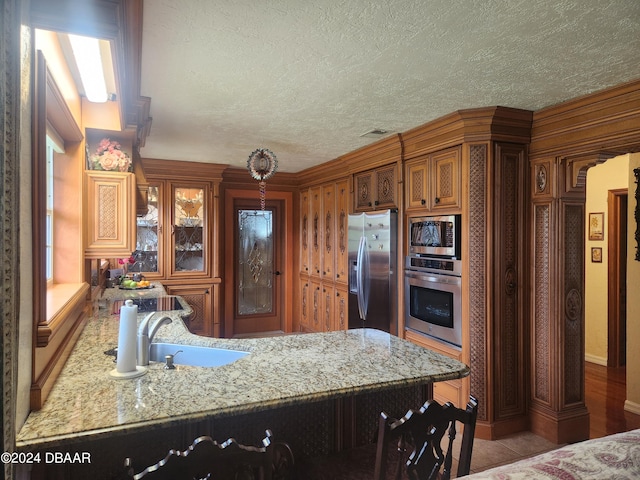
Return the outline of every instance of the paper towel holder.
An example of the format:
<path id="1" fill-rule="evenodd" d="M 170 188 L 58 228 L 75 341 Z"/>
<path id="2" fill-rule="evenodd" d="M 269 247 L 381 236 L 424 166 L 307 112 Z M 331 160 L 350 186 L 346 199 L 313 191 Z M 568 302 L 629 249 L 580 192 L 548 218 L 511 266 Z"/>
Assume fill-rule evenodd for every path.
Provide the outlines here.
<path id="1" fill-rule="evenodd" d="M 135 378 L 143 375 L 147 373 L 147 367 L 141 366 L 136 366 L 136 370 L 125 372 L 118 372 L 116 367 L 110 371 L 110 375 L 114 378 L 119 379 L 126 379 Z"/>

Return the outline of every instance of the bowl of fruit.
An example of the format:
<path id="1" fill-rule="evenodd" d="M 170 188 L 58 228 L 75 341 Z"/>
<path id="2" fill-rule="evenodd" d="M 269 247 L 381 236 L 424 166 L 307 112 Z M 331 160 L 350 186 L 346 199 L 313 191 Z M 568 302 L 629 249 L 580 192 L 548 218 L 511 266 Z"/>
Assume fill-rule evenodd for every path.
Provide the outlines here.
<path id="1" fill-rule="evenodd" d="M 143 278 L 138 277 L 139 280 L 134 279 L 127 276 L 121 281 L 120 285 L 120 289 L 131 290 L 146 289 L 154 287 L 150 282 L 142 277 Z"/>

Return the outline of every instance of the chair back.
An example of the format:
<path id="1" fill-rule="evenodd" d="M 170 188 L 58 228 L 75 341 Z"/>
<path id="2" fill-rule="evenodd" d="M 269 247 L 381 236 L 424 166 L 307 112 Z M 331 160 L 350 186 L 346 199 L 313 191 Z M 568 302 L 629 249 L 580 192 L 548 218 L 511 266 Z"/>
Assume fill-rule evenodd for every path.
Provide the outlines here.
<path id="1" fill-rule="evenodd" d="M 458 477 L 469 474 L 478 407 L 477 400 L 471 395 L 465 411 L 448 402 L 443 406 L 433 400 L 427 401 L 418 411 L 410 410 L 399 420 L 390 418 L 382 411 L 379 421 L 378 437 L 374 480 L 385 480 L 389 463 L 391 444 L 397 442 L 397 453 L 400 457 L 396 463 L 395 479 L 425 480 L 440 479 L 446 480 L 450 479 L 453 456 L 453 443 L 456 436 L 456 423 L 460 422 L 464 427 L 457 472 Z M 443 443 L 443 437 L 448 434 L 448 438 Z"/>
<path id="2" fill-rule="evenodd" d="M 125 460 L 125 467 L 130 478 L 149 480 L 178 480 L 182 479 L 189 480 L 197 479 L 218 480 L 272 480 L 274 473 L 275 464 L 274 451 L 271 433 L 268 429 L 260 447 L 241 445 L 231 438 L 220 444 L 208 436 L 198 437 L 185 451 L 171 449 L 166 456 L 158 462 L 135 474 L 130 457 Z M 292 457 L 285 462 L 294 462 Z M 278 456 L 282 455 L 281 450 Z"/>

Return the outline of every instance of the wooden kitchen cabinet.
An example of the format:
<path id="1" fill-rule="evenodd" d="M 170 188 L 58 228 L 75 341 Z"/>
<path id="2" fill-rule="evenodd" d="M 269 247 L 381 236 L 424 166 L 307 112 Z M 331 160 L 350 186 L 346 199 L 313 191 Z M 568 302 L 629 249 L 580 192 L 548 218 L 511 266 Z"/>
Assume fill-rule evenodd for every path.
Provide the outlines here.
<path id="1" fill-rule="evenodd" d="M 348 286 L 306 278 L 301 278 L 300 285 L 301 306 L 300 311 L 300 330 L 306 332 L 323 332 L 339 330 L 346 330 L 348 326 Z"/>
<path id="2" fill-rule="evenodd" d="M 136 187 L 134 173 L 91 170 L 84 172 L 84 181 L 86 205 L 85 220 L 85 236 L 84 255 L 86 259 L 115 258 L 129 258 L 136 247 Z"/>
<path id="3" fill-rule="evenodd" d="M 355 211 L 367 211 L 397 207 L 397 200 L 396 195 L 397 183 L 396 164 L 354 174 L 355 194 Z"/>
<path id="4" fill-rule="evenodd" d="M 310 332 L 314 331 L 312 326 L 311 301 L 311 284 L 308 276 L 301 276 L 299 284 L 299 292 L 300 298 L 298 318 L 299 318 L 299 330 L 302 332 Z"/>
<path id="5" fill-rule="evenodd" d="M 333 320 L 333 330 L 344 330 L 348 329 L 348 287 L 336 284 L 335 289 L 334 317 Z"/>
<path id="6" fill-rule="evenodd" d="M 349 205 L 350 195 L 348 178 L 336 182 L 335 187 L 336 200 L 335 219 L 336 220 L 334 228 L 335 232 L 334 240 L 335 246 L 334 250 L 335 266 L 335 281 L 344 284 L 348 284 L 348 225 Z"/>
<path id="7" fill-rule="evenodd" d="M 459 209 L 461 206 L 461 155 L 459 146 L 431 155 L 430 166 L 431 172 L 430 176 L 433 201 L 430 207 L 433 210 L 444 208 L 455 208 Z"/>
<path id="8" fill-rule="evenodd" d="M 335 243 L 336 239 L 336 207 L 335 184 L 331 183 L 322 186 L 322 198 L 321 209 L 322 215 L 321 219 L 322 223 L 321 227 L 322 239 L 322 253 L 320 257 L 321 275 L 323 279 L 333 280 L 335 275 L 334 268 L 336 257 L 336 247 Z"/>
<path id="9" fill-rule="evenodd" d="M 405 164 L 406 182 L 406 210 L 422 210 L 435 212 L 442 209 L 457 211 L 461 208 L 461 152 L 460 147 L 454 147 L 409 161 Z"/>
<path id="10" fill-rule="evenodd" d="M 308 275 L 310 272 L 310 236 L 310 224 L 311 220 L 310 205 L 310 191 L 306 189 L 300 193 L 300 272 Z"/>
<path id="11" fill-rule="evenodd" d="M 334 284 L 324 282 L 321 286 L 322 296 L 320 309 L 322 313 L 321 318 L 321 331 L 326 332 L 334 330 L 334 315 L 335 293 Z"/>
<path id="12" fill-rule="evenodd" d="M 318 279 L 311 277 L 309 281 L 310 289 L 310 319 L 309 326 L 312 331 L 317 332 L 322 331 L 322 320 L 323 316 L 322 307 L 323 302 L 322 285 Z"/>
<path id="13" fill-rule="evenodd" d="M 323 248 L 321 244 L 323 227 L 322 222 L 322 188 L 318 186 L 310 189 L 310 217 L 311 221 L 310 244 L 310 275 L 320 277 L 321 273 L 321 257 Z"/>
<path id="14" fill-rule="evenodd" d="M 406 210 L 421 209 L 426 208 L 429 195 L 428 188 L 429 184 L 428 179 L 429 172 L 428 161 L 418 158 L 405 164 L 405 175 L 406 195 L 405 206 Z"/>
<path id="15" fill-rule="evenodd" d="M 469 397 L 467 380 L 457 379 L 448 381 L 436 382 L 433 385 L 433 398 L 443 404 L 447 402 L 451 402 L 455 405 L 464 405 Z M 452 346 L 448 345 L 412 330 L 406 330 L 405 334 L 405 338 L 413 343 L 455 359 L 462 362 L 462 351 Z"/>
<path id="16" fill-rule="evenodd" d="M 196 334 L 219 337 L 221 333 L 221 304 L 219 267 L 217 259 L 215 235 L 216 225 L 219 221 L 218 190 L 224 166 L 150 159 L 143 159 L 142 163 L 149 186 L 147 214 L 138 218 L 137 229 L 136 262 L 128 270 L 141 273 L 148 279 L 161 282 L 168 294 L 182 296 L 195 312 L 188 323 L 189 330 Z"/>
<path id="17" fill-rule="evenodd" d="M 152 180 L 149 185 L 148 215 L 138 218 L 137 227 L 136 263 L 129 269 L 136 272 L 140 271 L 147 277 L 153 279 L 160 278 L 168 280 L 181 279 L 211 278 L 210 265 L 210 222 L 213 218 L 209 213 L 210 186 L 208 182 L 179 182 Z"/>
<path id="18" fill-rule="evenodd" d="M 193 309 L 193 313 L 185 322 L 190 332 L 199 335 L 220 337 L 220 326 L 216 321 L 219 317 L 215 312 L 217 293 L 217 285 L 211 284 L 201 284 L 199 285 L 166 285 L 165 287 L 167 294 L 181 296 L 189 305 Z"/>
<path id="19" fill-rule="evenodd" d="M 335 181 L 313 186 L 300 192 L 300 224 L 301 246 L 299 292 L 300 298 L 299 314 L 300 330 L 320 332 L 341 329 L 346 321 L 346 308 L 342 315 L 342 322 L 337 322 L 340 294 L 346 299 L 346 292 L 348 280 L 348 220 L 350 200 L 349 178 L 343 178 Z M 304 264 L 309 261 L 308 269 Z"/>

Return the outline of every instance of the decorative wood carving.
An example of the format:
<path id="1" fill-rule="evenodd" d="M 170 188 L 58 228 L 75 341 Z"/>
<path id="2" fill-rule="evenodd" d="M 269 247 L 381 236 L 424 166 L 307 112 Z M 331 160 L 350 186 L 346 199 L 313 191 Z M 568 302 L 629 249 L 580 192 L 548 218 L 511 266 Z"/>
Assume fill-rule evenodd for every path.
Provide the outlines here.
<path id="1" fill-rule="evenodd" d="M 486 203 L 486 194 L 487 144 L 470 145 L 470 161 L 469 178 L 475 179 L 469 185 L 469 322 L 471 343 L 470 348 L 470 363 L 474 368 L 470 376 L 470 388 L 479 403 L 478 420 L 487 421 L 489 409 L 487 403 L 488 388 L 486 375 L 480 372 L 487 372 L 487 345 L 485 340 L 487 336 L 486 311 L 486 244 L 487 226 L 485 217 Z"/>
<path id="2" fill-rule="evenodd" d="M 390 167 L 392 168 L 377 171 L 378 183 L 378 193 L 377 202 L 380 204 L 395 204 L 395 166 Z"/>
<path id="3" fill-rule="evenodd" d="M 604 162 L 608 159 L 615 157 L 618 153 L 610 152 L 594 152 L 576 156 L 565 157 L 566 166 L 565 169 L 566 176 L 565 189 L 566 193 L 575 191 L 584 192 L 586 185 L 586 180 L 587 170 L 591 167 Z"/>
<path id="4" fill-rule="evenodd" d="M 564 293 L 565 303 L 564 338 L 564 393 L 563 397 L 565 406 L 584 401 L 583 389 L 584 381 L 584 357 L 583 353 L 584 343 L 584 318 L 583 305 L 584 271 L 584 204 L 566 204 L 564 210 Z"/>
<path id="5" fill-rule="evenodd" d="M 549 284 L 551 280 L 551 254 L 550 250 L 551 208 L 549 204 L 534 205 L 534 237 L 533 253 L 534 259 L 534 285 L 531 345 L 533 356 L 533 387 L 532 396 L 535 400 L 540 401 L 547 405 L 551 404 L 551 390 L 549 382 L 550 366 L 550 347 L 551 301 Z"/>
<path id="6" fill-rule="evenodd" d="M 536 184 L 536 193 L 546 193 L 548 183 L 547 182 L 548 175 L 547 168 L 545 164 L 538 164 L 536 167 L 536 172 L 535 176 Z"/>
<path id="7" fill-rule="evenodd" d="M 494 225 L 499 231 L 494 230 L 497 258 L 493 263 L 501 267 L 495 274 L 494 294 L 500 307 L 497 319 L 494 323 L 499 331 L 495 333 L 500 339 L 495 349 L 496 377 L 500 386 L 496 406 L 496 420 L 526 415 L 525 390 L 520 379 L 525 376 L 523 360 L 524 356 L 522 337 L 524 326 L 523 298 L 518 294 L 519 276 L 524 269 L 524 251 L 522 246 L 525 242 L 523 231 L 525 214 L 523 189 L 526 184 L 524 180 L 525 163 L 524 146 L 511 145 L 496 143 L 496 166 L 494 170 L 499 176 L 495 183 L 501 185 L 500 189 L 494 191 L 494 201 L 498 213 Z"/>
<path id="8" fill-rule="evenodd" d="M 412 170 L 412 174 L 410 180 L 412 187 L 410 191 L 412 192 L 411 203 L 423 203 L 427 193 L 423 191 L 423 186 L 425 182 L 424 175 L 425 177 L 425 169 L 421 168 Z"/>
<path id="9" fill-rule="evenodd" d="M 29 118 L 29 111 L 21 104 L 20 97 L 28 98 L 30 86 L 27 82 L 21 83 L 21 74 L 28 78 L 30 63 L 26 61 L 21 73 L 21 18 L 22 3 L 10 0 L 4 0 L 1 4 L 3 15 L 0 24 L 0 62 L 4 73 L 0 77 L 0 136 L 4 139 L 2 153 L 0 153 L 0 195 L 3 199 L 2 228 L 0 235 L 0 251 L 2 255 L 0 275 L 0 285 L 3 305 L 0 311 L 0 330 L 2 334 L 0 356 L 2 380 L 0 384 L 0 394 L 2 401 L 0 416 L 3 426 L 2 436 L 4 451 L 10 451 L 15 447 L 16 425 L 16 394 L 18 381 L 17 372 L 19 317 L 19 276 L 11 273 L 20 271 L 20 259 L 19 238 L 20 218 L 19 211 L 20 117 Z M 8 463 L 3 466 L 5 478 L 14 478 L 14 465 Z"/>

